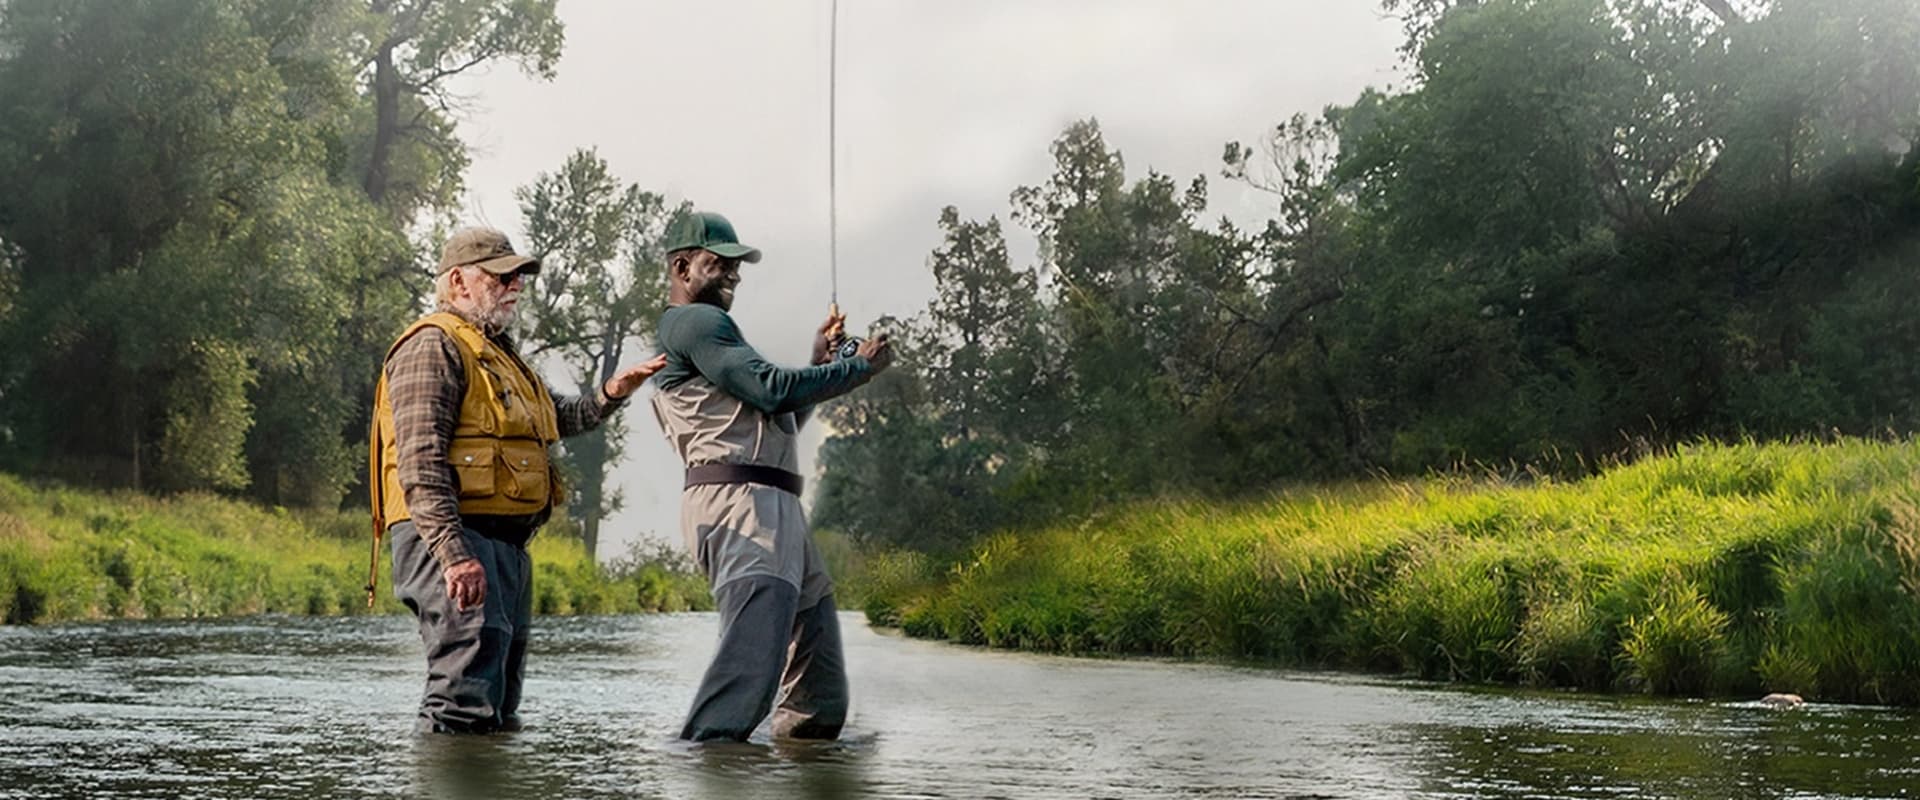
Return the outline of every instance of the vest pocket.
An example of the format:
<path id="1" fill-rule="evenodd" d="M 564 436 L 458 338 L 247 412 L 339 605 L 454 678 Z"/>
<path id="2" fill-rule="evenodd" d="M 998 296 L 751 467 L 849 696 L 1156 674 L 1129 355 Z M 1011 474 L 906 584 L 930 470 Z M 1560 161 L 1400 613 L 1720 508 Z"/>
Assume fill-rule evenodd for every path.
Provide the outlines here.
<path id="1" fill-rule="evenodd" d="M 495 442 L 487 439 L 467 440 L 457 438 L 450 444 L 449 459 L 454 469 L 458 484 L 458 496 L 462 498 L 493 496 L 496 491 Z"/>
<path id="2" fill-rule="evenodd" d="M 550 486 L 548 453 L 545 445 L 537 440 L 501 440 L 501 456 L 506 469 L 501 475 L 503 493 L 508 497 L 519 500 L 544 502 L 549 500 L 548 494 Z"/>

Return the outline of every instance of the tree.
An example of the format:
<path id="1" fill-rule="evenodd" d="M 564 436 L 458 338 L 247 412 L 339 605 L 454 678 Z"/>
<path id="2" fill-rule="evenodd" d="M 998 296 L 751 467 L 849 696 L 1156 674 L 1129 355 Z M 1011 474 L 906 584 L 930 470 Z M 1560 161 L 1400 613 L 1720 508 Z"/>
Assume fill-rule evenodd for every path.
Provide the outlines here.
<path id="1" fill-rule="evenodd" d="M 965 221 L 949 206 L 938 217 L 945 239 L 928 260 L 938 293 L 923 312 L 900 324 L 888 319 L 875 328 L 897 334 L 896 365 L 863 390 L 829 403 L 822 415 L 833 432 L 820 455 L 825 468 L 815 516 L 822 526 L 839 529 L 860 540 L 935 551 L 962 546 L 973 532 L 1015 519 L 996 497 L 1024 477 L 1057 439 L 1066 407 L 1052 399 L 1060 360 L 1045 329 L 1035 274 L 1010 267 L 999 221 Z"/>
<path id="2" fill-rule="evenodd" d="M 281 237 L 288 228 L 325 229 L 356 217 L 354 202 L 339 203 L 313 159 L 316 130 L 311 120 L 287 113 L 290 82 L 249 13 L 267 4 L 136 2 L 106 6 L 27 1 L 8 4 L 0 28 L 8 55 L 0 65 L 0 95 L 16 112 L 0 125 L 0 173 L 12 191 L 0 203 L 0 236 L 15 247 L 20 309 L 4 332 L 8 382 L 33 387 L 32 400 L 7 409 L 15 437 L 6 459 L 71 477 L 130 486 L 239 489 L 250 482 L 244 452 L 262 367 L 277 357 L 296 361 L 323 352 L 332 326 L 292 284 L 353 274 L 351 263 L 307 260 L 303 237 Z"/>
<path id="3" fill-rule="evenodd" d="M 456 120 L 464 101 L 450 89 L 454 78 L 504 60 L 515 63 L 533 77 L 552 78 L 564 43 L 564 26 L 556 15 L 556 0 L 331 0 L 329 21 L 317 33 L 328 52 L 349 64 L 359 94 L 334 120 L 326 136 L 328 172 L 336 182 L 357 186 L 371 203 L 384 210 L 395 230 L 412 231 L 426 216 L 438 217 L 431 230 L 438 235 L 457 225 L 449 217 L 464 189 L 464 174 L 470 160 L 466 145 L 457 137 Z M 427 276 L 417 264 L 432 260 L 440 235 L 413 241 L 408 249 L 368 263 L 368 277 L 355 281 L 345 311 L 346 352 L 358 354 L 334 391 L 351 398 L 371 398 L 376 371 L 358 365 L 376 363 L 427 292 Z M 364 440 L 371 404 L 358 402 L 340 427 L 346 440 Z"/>
<path id="4" fill-rule="evenodd" d="M 137 1 L 109 6 L 29 0 L 7 4 L 0 19 L 0 95 L 18 112 L 0 122 L 0 172 L 12 191 L 0 201 L 0 240 L 6 242 L 11 313 L 0 319 L 0 387 L 21 400 L 0 413 L 0 461 L 111 486 L 242 490 L 268 502 L 332 505 L 359 469 L 374 363 L 417 305 L 428 279 L 405 235 L 419 211 L 449 206 L 465 164 L 447 110 L 444 79 L 486 59 L 532 54 L 536 68 L 550 71 L 559 41 L 550 3 L 430 3 L 358 7 L 296 0 Z M 401 78 L 403 111 L 383 150 L 372 96 L 377 52 L 386 52 Z M 386 176 L 381 205 L 369 202 L 370 153 L 382 149 Z M 438 101 L 406 107 L 407 91 Z"/>
<path id="5" fill-rule="evenodd" d="M 366 93 L 371 103 L 370 130 L 363 156 L 357 157 L 366 194 L 376 204 L 391 209 L 398 219 L 408 220 L 424 205 L 444 205 L 457 195 L 468 158 L 463 144 L 454 136 L 452 115 L 459 103 L 449 89 L 450 79 L 500 59 L 515 61 L 530 75 L 551 79 L 564 44 L 564 27 L 556 15 L 556 0 L 367 0 L 366 12 L 357 25 L 366 74 Z"/>
<path id="6" fill-rule="evenodd" d="M 541 254 L 543 270 L 530 287 L 526 315 L 530 356 L 539 363 L 569 371 L 581 394 L 592 397 L 619 368 L 630 345 L 651 340 L 657 312 L 667 301 L 663 235 L 674 218 L 691 212 L 690 202 L 670 208 L 661 196 L 630 185 L 622 187 L 603 158 L 591 149 L 574 152 L 555 173 L 545 173 L 515 192 L 521 206 L 529 252 Z M 596 430 L 566 440 L 562 464 L 575 488 L 570 500 L 570 516 L 581 521 L 582 538 L 590 555 L 597 554 L 601 519 L 620 509 L 620 493 L 606 489 L 608 472 L 620 461 L 625 425 L 617 416 Z"/>
<path id="7" fill-rule="evenodd" d="M 820 519 L 864 537 L 948 551 L 992 526 L 1100 508 L 1110 500 L 1161 492 L 1233 494 L 1292 478 L 1505 463 L 1577 474 L 1618 455 L 1627 441 L 1658 446 L 1703 437 L 1912 431 L 1917 335 L 1901 302 L 1915 291 L 1911 266 L 1920 212 L 1920 6 L 1895 0 L 1389 0 L 1388 10 L 1408 13 L 1414 86 L 1396 94 L 1369 89 L 1351 104 L 1276 125 L 1257 146 L 1227 145 L 1224 175 L 1271 193 L 1275 217 L 1259 232 L 1203 223 L 1207 185 L 1152 173 L 1133 181 L 1094 121 L 1075 123 L 1053 143 L 1053 176 L 1013 192 L 1014 218 L 1040 239 L 1032 306 L 1015 305 L 1025 275 L 1009 269 L 997 225 L 941 217 L 946 238 L 931 259 L 940 298 L 908 324 L 913 343 L 888 381 L 834 406 Z"/>
<path id="8" fill-rule="evenodd" d="M 1015 217 L 1040 237 L 1042 268 L 1056 295 L 1068 389 L 1062 395 L 1075 410 L 1071 459 L 1089 474 L 1094 492 L 1135 491 L 1183 484 L 1188 474 L 1243 483 L 1250 475 L 1210 457 L 1241 392 L 1247 390 L 1246 374 L 1262 357 L 1275 331 L 1260 324 L 1259 294 L 1252 282 L 1253 243 L 1229 223 L 1205 228 L 1206 182 L 1197 176 L 1183 190 L 1171 177 L 1152 172 L 1128 186 L 1120 153 L 1108 149 L 1095 120 L 1071 125 L 1054 143 L 1055 172 L 1046 184 L 1014 191 Z M 1132 456 L 1140 450 L 1155 452 L 1154 461 Z"/>

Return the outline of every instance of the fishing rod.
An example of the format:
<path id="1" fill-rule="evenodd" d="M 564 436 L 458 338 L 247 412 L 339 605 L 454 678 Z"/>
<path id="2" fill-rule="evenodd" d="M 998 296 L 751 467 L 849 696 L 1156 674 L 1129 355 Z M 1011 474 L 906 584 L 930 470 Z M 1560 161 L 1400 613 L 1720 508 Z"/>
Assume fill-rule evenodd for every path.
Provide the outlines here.
<path id="1" fill-rule="evenodd" d="M 828 138 L 830 271 L 830 318 L 837 320 L 826 334 L 830 350 L 835 360 L 850 358 L 857 355 L 862 339 L 847 335 L 844 329 L 844 321 L 837 302 L 837 40 L 838 0 L 830 0 L 829 59 L 829 134 Z"/>

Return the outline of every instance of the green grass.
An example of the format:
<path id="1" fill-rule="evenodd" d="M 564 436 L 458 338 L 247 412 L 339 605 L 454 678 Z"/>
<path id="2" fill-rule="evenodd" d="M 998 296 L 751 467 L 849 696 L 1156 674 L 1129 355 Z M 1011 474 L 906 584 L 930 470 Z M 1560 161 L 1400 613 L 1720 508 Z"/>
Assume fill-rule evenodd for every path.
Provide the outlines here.
<path id="1" fill-rule="evenodd" d="M 12 624 L 78 620 L 227 616 L 267 613 L 326 615 L 405 612 L 391 596 L 388 555 L 382 546 L 380 590 L 375 609 L 367 610 L 364 588 L 369 558 L 369 532 L 364 514 L 301 512 L 262 508 L 205 494 L 158 498 L 130 492 L 97 492 L 34 484 L 0 474 L 0 622 Z M 566 524 L 560 519 L 532 542 L 536 614 L 571 614 L 674 610 L 711 606 L 703 580 L 668 563 L 628 561 L 608 570 L 590 563 L 578 541 L 553 533 Z"/>
<path id="2" fill-rule="evenodd" d="M 913 556 L 870 556 L 861 579 L 870 618 L 917 635 L 991 646 L 1043 650 L 1267 659 L 1287 664 L 1399 671 L 1436 679 L 1713 695 L 1790 691 L 1825 700 L 1920 705 L 1920 683 L 1911 679 L 1920 647 L 1920 443 L 1847 440 L 1831 444 L 1699 445 L 1574 482 L 1536 481 L 1524 485 L 1452 476 L 1305 489 L 1235 506 L 1164 500 L 1121 508 L 1089 522 L 996 534 L 945 570 Z"/>

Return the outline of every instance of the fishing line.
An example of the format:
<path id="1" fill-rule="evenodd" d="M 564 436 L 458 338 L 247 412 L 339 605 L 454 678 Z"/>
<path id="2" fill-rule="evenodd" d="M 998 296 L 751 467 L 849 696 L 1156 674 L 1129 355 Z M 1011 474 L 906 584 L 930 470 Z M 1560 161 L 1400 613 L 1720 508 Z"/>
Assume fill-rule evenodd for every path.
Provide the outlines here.
<path id="1" fill-rule="evenodd" d="M 831 0 L 830 22 L 829 73 L 829 186 L 831 307 L 836 315 L 838 311 L 837 300 L 837 38 L 838 0 Z"/>

